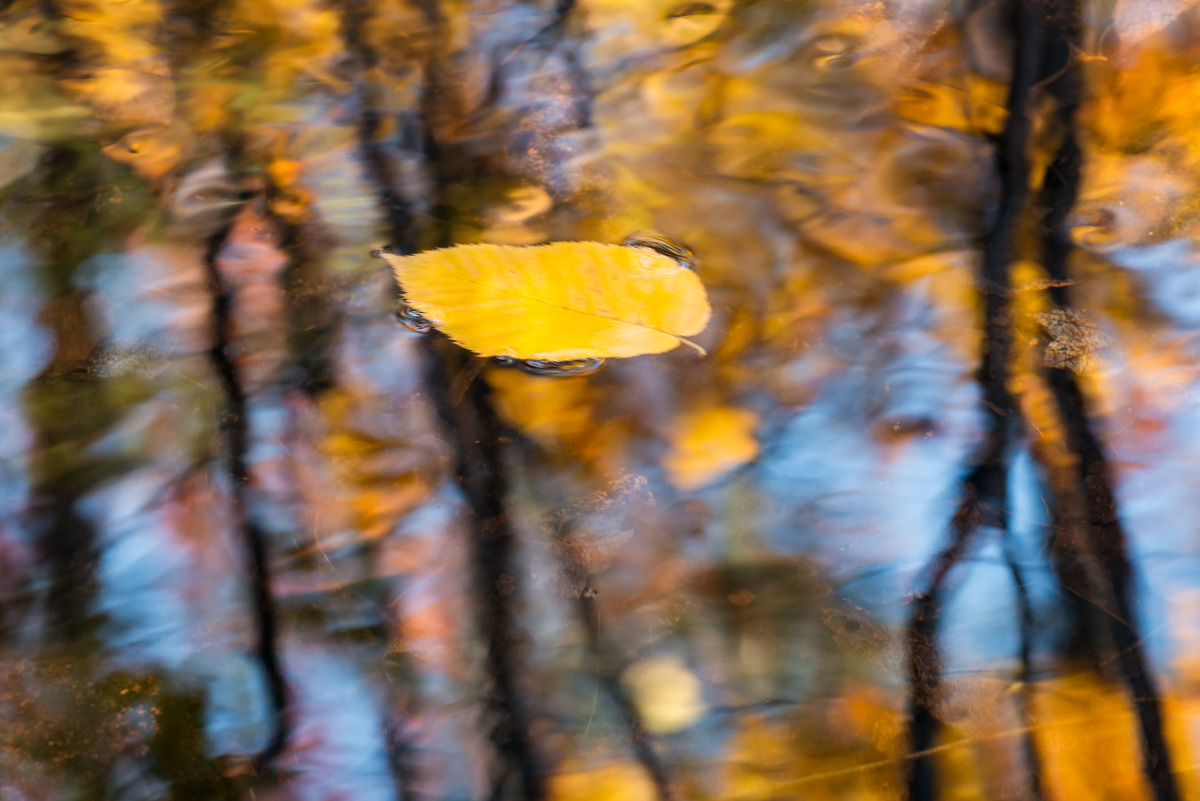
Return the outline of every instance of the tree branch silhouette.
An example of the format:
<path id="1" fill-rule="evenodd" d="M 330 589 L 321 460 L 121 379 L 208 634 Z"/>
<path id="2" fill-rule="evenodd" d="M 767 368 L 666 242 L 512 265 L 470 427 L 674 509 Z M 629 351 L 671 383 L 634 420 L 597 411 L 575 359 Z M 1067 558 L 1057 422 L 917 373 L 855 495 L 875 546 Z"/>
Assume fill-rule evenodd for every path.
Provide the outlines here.
<path id="1" fill-rule="evenodd" d="M 428 367 L 426 383 L 453 452 L 453 471 L 468 507 L 474 581 L 478 599 L 476 627 L 485 644 L 485 663 L 491 686 L 483 695 L 490 718 L 492 746 L 501 765 L 495 773 L 489 799 L 511 797 L 539 801 L 546 798 L 545 771 L 533 744 L 530 707 L 519 684 L 521 639 L 514 599 L 519 596 L 516 535 L 507 510 L 508 483 L 501 444 L 506 432 L 495 412 L 487 383 L 474 377 L 459 385 L 464 376 L 477 371 L 476 359 L 436 331 L 424 338 Z M 423 233 L 411 202 L 401 193 L 395 161 L 378 139 L 383 120 L 369 95 L 360 101 L 359 148 L 385 211 L 394 252 L 407 254 L 419 251 Z M 448 190 L 469 179 L 477 164 L 439 143 L 430 122 L 437 118 L 433 107 L 443 99 L 436 53 L 426 60 L 420 116 L 423 126 L 423 152 L 425 168 L 431 176 L 435 246 L 450 245 L 449 228 L 436 215 L 446 207 Z M 379 58 L 362 39 L 360 18 L 347 27 L 348 42 L 368 69 Z M 444 24 L 436 3 L 428 1 L 421 6 L 431 27 L 438 32 Z"/>
<path id="2" fill-rule="evenodd" d="M 625 688 L 620 682 L 618 670 L 606 661 L 602 644 L 598 613 L 594 597 L 585 591 L 576 602 L 579 614 L 587 634 L 587 642 L 596 664 L 596 680 L 617 709 L 629 733 L 630 744 L 638 761 L 649 776 L 655 788 L 656 797 L 661 801 L 672 801 L 677 797 L 668 771 L 657 751 L 641 716 Z"/>
<path id="3" fill-rule="evenodd" d="M 289 732 L 287 717 L 288 690 L 278 655 L 278 621 L 271 590 L 271 575 L 264 534 L 249 517 L 246 493 L 250 478 L 246 462 L 248 439 L 248 405 L 246 393 L 230 354 L 234 338 L 233 317 L 234 294 L 220 271 L 219 256 L 233 227 L 231 221 L 210 237 L 204 259 L 205 271 L 212 300 L 213 343 L 209 351 L 209 358 L 220 379 L 227 406 L 219 421 L 226 443 L 226 468 L 230 478 L 234 521 L 248 555 L 252 594 L 256 612 L 257 654 L 266 678 L 274 723 L 271 739 L 256 761 L 260 768 L 266 767 L 284 748 Z"/>
<path id="4" fill-rule="evenodd" d="M 1116 500 L 1113 472 L 1089 416 L 1086 399 L 1075 374 L 1068 368 L 1047 365 L 1044 372 L 1065 431 L 1067 447 L 1075 459 L 1075 489 L 1083 505 L 1079 536 L 1067 537 L 1058 547 L 1074 554 L 1076 560 L 1095 569 L 1078 571 L 1089 597 L 1102 601 L 1111 613 L 1103 616 L 1121 676 L 1134 709 L 1141 735 L 1143 771 L 1156 801 L 1177 801 L 1181 796 L 1173 775 L 1170 752 L 1164 735 L 1161 702 L 1141 647 L 1142 635 L 1137 631 L 1127 541 Z M 1042 213 L 1043 265 L 1051 285 L 1047 290 L 1055 307 L 1071 308 L 1069 257 L 1073 248 L 1067 219 L 1077 199 L 1084 161 L 1075 116 L 1084 91 L 1077 59 L 1072 55 L 1080 46 L 1080 8 L 1077 0 L 1045 0 L 1047 12 L 1044 67 L 1047 94 L 1057 102 L 1055 112 L 1064 134 L 1037 200 Z"/>
<path id="5" fill-rule="evenodd" d="M 1016 254 L 1014 239 L 1028 198 L 1029 166 L 1026 152 L 1033 124 L 1028 114 L 1029 99 L 1039 76 L 1042 24 L 1037 2 L 1014 2 L 1012 76 L 1007 103 L 1008 117 L 996 143 L 995 166 L 1002 189 L 994 222 L 985 235 L 975 286 L 983 311 L 983 344 L 977 375 L 985 424 L 985 442 L 963 481 L 963 498 L 951 524 L 951 541 L 928 566 L 929 584 L 916 598 L 908 625 L 909 749 L 917 755 L 909 764 L 907 788 L 910 801 L 931 801 L 938 795 L 932 756 L 928 754 L 941 727 L 935 711 L 941 684 L 941 665 L 936 636 L 946 582 L 951 570 L 965 557 L 980 527 L 997 529 L 1005 541 L 1009 538 L 1008 501 L 1009 449 L 1019 413 L 1009 389 L 1012 324 L 1010 268 Z M 1033 792 L 1040 792 L 1040 781 L 1032 739 L 1027 735 L 1026 750 L 1030 757 Z M 1029 619 L 1022 614 L 1023 651 L 1027 648 Z M 1018 570 L 1014 577 L 1023 587 Z"/>

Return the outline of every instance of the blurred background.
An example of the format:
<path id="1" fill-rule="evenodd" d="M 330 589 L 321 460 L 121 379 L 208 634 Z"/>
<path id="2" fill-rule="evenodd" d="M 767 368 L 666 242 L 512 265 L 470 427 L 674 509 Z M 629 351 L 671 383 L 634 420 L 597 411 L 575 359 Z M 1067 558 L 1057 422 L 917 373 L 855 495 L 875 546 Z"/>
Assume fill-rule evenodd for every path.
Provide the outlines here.
<path id="1" fill-rule="evenodd" d="M 1080 24 L 1042 88 L 1069 74 L 1082 81 L 1077 113 L 1052 91 L 1031 101 L 1030 192 L 1055 181 L 1063 141 L 1081 147 L 1068 279 L 1039 268 L 1040 218 L 1027 211 L 1015 228 L 1008 311 L 1015 420 L 1000 460 L 1004 507 L 957 536 L 989 429 L 978 372 L 983 325 L 978 264 L 1011 186 L 997 157 L 1013 75 L 1015 4 L 999 0 L 530 0 L 2 0 L 0 37 L 0 799 L 527 799 L 640 801 L 654 799 L 1200 799 L 1200 450 L 1199 15 L 1190 0 L 1051 2 L 1043 11 Z M 372 248 L 412 251 L 454 243 L 616 242 L 651 229 L 692 248 L 715 313 L 692 349 L 616 361 L 589 376 L 547 377 L 499 367 L 396 324 L 397 285 Z M 1075 468 L 1103 465 L 1119 537 L 1095 544 L 1072 504 Z M 1088 453 L 1056 408 L 1052 372 L 1082 392 L 1098 451 Z"/>

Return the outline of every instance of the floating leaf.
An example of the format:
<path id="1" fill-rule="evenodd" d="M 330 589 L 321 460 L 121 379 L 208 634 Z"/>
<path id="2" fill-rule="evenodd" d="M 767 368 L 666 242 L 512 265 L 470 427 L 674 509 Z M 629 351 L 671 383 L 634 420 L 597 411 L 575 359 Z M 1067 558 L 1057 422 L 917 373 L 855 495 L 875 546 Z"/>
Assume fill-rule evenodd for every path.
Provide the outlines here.
<path id="1" fill-rule="evenodd" d="M 588 242 L 560 242 L 529 247 L 489 245 L 465 245 L 406 256 L 380 253 L 393 268 L 407 304 L 460 345 L 484 356 L 505 356 L 518 359 L 564 360 L 603 357 L 625 357 L 669 351 L 706 327 L 711 311 L 704 288 L 696 274 L 671 258 L 646 247 L 631 247 Z"/>
<path id="2" fill-rule="evenodd" d="M 588 592 L 591 577 L 608 569 L 623 545 L 633 538 L 637 515 L 655 504 L 645 477 L 627 475 L 609 483 L 607 487 L 579 503 L 556 510 L 543 520 L 546 529 L 551 532 L 558 563 L 554 584 L 555 591 L 567 597 L 581 598 Z"/>
<path id="3" fill-rule="evenodd" d="M 1092 354 L 1110 344 L 1112 339 L 1085 316 L 1071 309 L 1058 308 L 1037 314 L 1037 318 L 1051 337 L 1045 351 L 1044 360 L 1048 367 L 1067 368 L 1081 374 L 1091 372 Z"/>

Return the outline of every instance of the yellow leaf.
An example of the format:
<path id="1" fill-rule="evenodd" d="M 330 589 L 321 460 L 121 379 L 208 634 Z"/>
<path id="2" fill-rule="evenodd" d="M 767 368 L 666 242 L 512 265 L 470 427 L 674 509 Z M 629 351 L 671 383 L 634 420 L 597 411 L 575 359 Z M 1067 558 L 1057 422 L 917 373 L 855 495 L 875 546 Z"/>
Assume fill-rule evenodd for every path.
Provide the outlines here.
<path id="1" fill-rule="evenodd" d="M 493 390 L 497 411 L 504 420 L 545 447 L 551 448 L 574 442 L 597 427 L 596 413 L 588 395 L 589 381 L 582 377 L 546 381 L 515 370 L 497 368 L 486 371 L 485 378 Z"/>
<path id="2" fill-rule="evenodd" d="M 561 242 L 536 246 L 465 245 L 406 256 L 383 253 L 404 292 L 406 302 L 457 343 L 483 356 L 506 356 L 519 359 L 564 360 L 601 357 L 625 357 L 669 351 L 706 327 L 711 311 L 702 283 L 693 271 L 664 255 L 645 247 L 629 247 L 588 242 Z"/>
<path id="3" fill-rule="evenodd" d="M 1139 801 L 1148 797 L 1141 770 L 1139 738 L 1132 708 L 1125 694 L 1089 674 L 1078 674 L 1034 685 L 1034 719 L 1040 723 L 1036 738 L 1042 764 L 1043 778 L 1049 797 L 1065 799 L 1118 798 Z"/>
<path id="4" fill-rule="evenodd" d="M 167 127 L 152 126 L 135 130 L 120 140 L 102 148 L 103 154 L 117 161 L 130 164 L 138 173 L 152 179 L 161 178 L 179 163 L 189 142 L 189 131 L 181 124 L 177 122 Z"/>
<path id="5" fill-rule="evenodd" d="M 758 417 L 753 411 L 721 406 L 710 406 L 681 416 L 671 435 L 671 450 L 663 461 L 663 465 L 672 484 L 685 491 L 701 488 L 756 457 L 760 448 L 753 432 L 758 422 Z"/>
<path id="6" fill-rule="evenodd" d="M 167 125 L 172 121 L 175 107 L 175 90 L 168 68 L 160 62 L 150 62 L 137 68 L 111 67 L 94 70 L 84 79 L 64 81 L 64 85 L 74 91 L 79 98 L 92 106 L 97 117 L 129 125 Z"/>
<path id="7" fill-rule="evenodd" d="M 624 762 L 613 762 L 598 768 L 580 769 L 573 765 L 564 766 L 565 770 L 549 779 L 549 796 L 554 801 L 652 801 L 659 797 L 654 785 L 644 769 L 636 765 Z"/>
<path id="8" fill-rule="evenodd" d="M 777 797 L 776 787 L 785 773 L 788 763 L 793 757 L 786 730 L 757 714 L 752 714 L 740 719 L 726 749 L 725 779 L 730 797 L 750 801 L 765 801 Z"/>
<path id="9" fill-rule="evenodd" d="M 629 667 L 621 678 L 642 718 L 646 730 L 655 734 L 677 732 L 692 725 L 705 712 L 706 706 L 703 700 L 700 680 L 677 655 L 662 655 L 638 662 Z"/>

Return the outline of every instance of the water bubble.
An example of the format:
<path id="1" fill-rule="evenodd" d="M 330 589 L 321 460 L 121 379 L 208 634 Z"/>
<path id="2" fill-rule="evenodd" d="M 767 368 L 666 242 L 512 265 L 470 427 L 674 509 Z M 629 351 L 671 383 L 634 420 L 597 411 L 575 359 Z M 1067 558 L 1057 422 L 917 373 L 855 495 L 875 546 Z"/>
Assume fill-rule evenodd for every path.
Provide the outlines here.
<path id="1" fill-rule="evenodd" d="M 642 247 L 650 249 L 675 261 L 685 268 L 695 270 L 697 263 L 694 254 L 685 246 L 655 232 L 640 232 L 627 236 L 621 244 L 626 247 Z"/>
<path id="2" fill-rule="evenodd" d="M 604 358 L 583 358 L 578 359 L 559 361 L 533 359 L 523 361 L 522 366 L 525 371 L 534 375 L 558 377 L 578 376 L 593 373 L 606 363 Z"/>
<path id="3" fill-rule="evenodd" d="M 402 301 L 398 303 L 396 310 L 396 316 L 401 325 L 412 332 L 424 334 L 432 330 L 433 324 L 405 302 Z"/>

